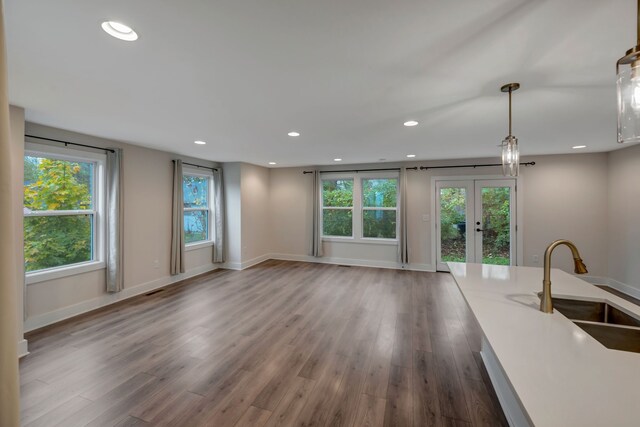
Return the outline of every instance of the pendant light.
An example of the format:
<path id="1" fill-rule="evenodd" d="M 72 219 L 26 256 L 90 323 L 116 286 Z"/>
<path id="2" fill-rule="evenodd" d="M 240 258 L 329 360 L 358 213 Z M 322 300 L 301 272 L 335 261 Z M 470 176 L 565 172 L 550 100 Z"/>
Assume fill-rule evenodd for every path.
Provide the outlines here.
<path id="1" fill-rule="evenodd" d="M 519 152 L 518 141 L 516 137 L 512 135 L 512 92 L 520 88 L 520 83 L 510 83 L 501 87 L 501 92 L 509 94 L 509 135 L 503 140 L 501 145 L 502 151 L 502 159 L 503 175 L 508 176 L 517 177 L 519 173 Z"/>
<path id="2" fill-rule="evenodd" d="M 626 52 L 625 56 L 619 59 L 616 64 L 617 78 L 618 114 L 618 143 L 625 143 L 640 142 L 640 0 L 638 0 L 638 15 L 637 19 L 638 31 L 637 45 Z"/>

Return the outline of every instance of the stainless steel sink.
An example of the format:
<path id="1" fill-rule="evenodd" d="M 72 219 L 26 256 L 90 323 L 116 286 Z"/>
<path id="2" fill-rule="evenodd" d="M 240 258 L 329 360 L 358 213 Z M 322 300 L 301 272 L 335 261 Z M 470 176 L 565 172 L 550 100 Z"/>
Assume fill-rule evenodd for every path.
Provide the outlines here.
<path id="1" fill-rule="evenodd" d="M 640 319 L 631 316 L 617 308 L 605 302 L 597 302 L 558 298 L 552 298 L 553 302 L 553 307 L 568 318 L 574 320 L 596 322 L 610 324 L 640 327 Z"/>
<path id="2" fill-rule="evenodd" d="M 552 298 L 554 308 L 595 339 L 608 348 L 618 350 L 640 353 L 640 318 L 628 314 L 616 307 L 604 302 L 578 300 L 562 298 Z"/>

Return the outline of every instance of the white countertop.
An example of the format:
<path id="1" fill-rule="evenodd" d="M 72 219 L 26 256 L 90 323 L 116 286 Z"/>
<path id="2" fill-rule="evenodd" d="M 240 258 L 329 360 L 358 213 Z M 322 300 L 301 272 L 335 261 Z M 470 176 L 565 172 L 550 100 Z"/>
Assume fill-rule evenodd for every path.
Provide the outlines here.
<path id="1" fill-rule="evenodd" d="M 539 300 L 536 294 L 542 290 L 543 268 L 498 266 L 464 263 L 449 263 L 450 270 L 517 396 L 534 425 L 543 427 L 552 426 L 640 426 L 640 354 L 608 349 L 593 338 L 560 313 L 547 314 L 539 311 Z M 574 299 L 606 301 L 627 311 L 640 315 L 640 307 L 560 270 L 551 269 L 552 297 L 578 297 Z"/>

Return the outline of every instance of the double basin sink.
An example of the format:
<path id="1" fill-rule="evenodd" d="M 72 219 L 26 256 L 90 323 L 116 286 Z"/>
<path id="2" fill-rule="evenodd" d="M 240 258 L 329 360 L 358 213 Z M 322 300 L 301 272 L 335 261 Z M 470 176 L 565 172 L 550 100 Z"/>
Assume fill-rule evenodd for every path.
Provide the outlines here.
<path id="1" fill-rule="evenodd" d="M 552 298 L 554 308 L 606 347 L 612 349 L 640 353 L 640 318 L 632 316 L 607 302 L 589 301 L 561 298 Z"/>

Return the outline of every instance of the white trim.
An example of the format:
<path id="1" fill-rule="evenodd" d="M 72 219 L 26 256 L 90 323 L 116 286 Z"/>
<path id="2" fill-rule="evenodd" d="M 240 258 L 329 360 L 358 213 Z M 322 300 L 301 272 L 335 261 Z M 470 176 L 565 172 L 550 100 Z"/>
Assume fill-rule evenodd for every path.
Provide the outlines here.
<path id="1" fill-rule="evenodd" d="M 503 370 L 488 341 L 483 334 L 480 354 L 488 374 L 508 423 L 512 427 L 518 427 L 533 426 L 517 395 Z"/>
<path id="2" fill-rule="evenodd" d="M 321 199 L 319 216 L 319 220 L 322 228 L 322 233 L 324 233 L 323 218 L 325 209 L 330 210 L 348 210 L 352 211 L 352 232 L 351 236 L 334 236 L 322 234 L 321 239 L 327 241 L 374 244 L 381 244 L 398 245 L 398 236 L 400 232 L 399 227 L 398 214 L 400 210 L 400 196 L 399 192 L 400 172 L 377 172 L 373 171 L 368 173 L 354 172 L 328 173 L 322 175 L 319 181 L 319 192 Z M 363 206 L 363 180 L 372 180 L 375 179 L 396 179 L 396 207 L 367 207 Z M 392 211 L 396 212 L 396 237 L 392 239 L 364 237 L 364 211 Z M 352 205 L 348 207 L 340 207 L 324 206 L 323 189 L 323 182 L 329 180 L 353 180 Z"/>
<path id="3" fill-rule="evenodd" d="M 29 354 L 28 347 L 28 341 L 25 339 L 23 339 L 18 342 L 18 358 L 21 358 Z"/>
<path id="4" fill-rule="evenodd" d="M 435 272 L 434 266 L 427 264 L 421 264 L 413 263 L 403 266 L 401 263 L 393 261 L 381 261 L 331 257 L 316 257 L 304 255 L 293 254 L 271 253 L 268 259 L 306 262 L 326 264 L 331 264 L 380 268 L 417 271 Z"/>
<path id="5" fill-rule="evenodd" d="M 72 162 L 94 163 L 92 202 L 92 209 L 84 210 L 50 211 L 31 211 L 22 215 L 26 217 L 78 215 L 92 215 L 92 260 L 78 264 L 69 264 L 48 269 L 25 273 L 25 285 L 64 277 L 105 268 L 106 221 L 104 220 L 106 204 L 106 154 L 85 151 L 67 147 L 61 147 L 25 141 L 24 157 L 37 157 L 48 158 Z"/>
<path id="6" fill-rule="evenodd" d="M 241 270 L 252 267 L 253 266 L 261 263 L 270 259 L 271 259 L 271 255 L 269 254 L 265 254 L 250 260 L 242 262 L 240 268 Z"/>
<path id="7" fill-rule="evenodd" d="M 194 250 L 200 249 L 213 246 L 215 241 L 209 240 L 208 241 L 204 241 L 196 242 L 188 244 L 185 245 L 185 251 L 188 252 Z"/>
<path id="8" fill-rule="evenodd" d="M 25 284 L 28 285 L 75 275 L 102 269 L 106 268 L 106 263 L 103 261 L 89 261 L 84 263 L 70 264 L 59 267 L 31 272 L 27 272 L 25 275 Z"/>
<path id="9" fill-rule="evenodd" d="M 605 285 L 610 287 L 636 299 L 640 299 L 640 289 L 630 285 L 623 283 L 611 278 L 602 277 L 594 276 L 587 276 L 577 275 L 575 276 L 589 283 L 596 285 Z"/>
<path id="10" fill-rule="evenodd" d="M 397 239 L 368 238 L 362 238 L 358 240 L 352 237 L 337 237 L 339 236 L 326 237 L 322 236 L 322 241 L 334 243 L 360 244 L 389 245 L 398 246 L 398 242 Z"/>
<path id="11" fill-rule="evenodd" d="M 430 176 L 430 186 L 431 196 L 430 200 L 431 220 L 431 259 L 432 265 L 437 266 L 437 250 L 438 236 L 436 206 L 440 202 L 437 198 L 437 191 L 436 187 L 438 181 L 461 181 L 461 185 L 466 181 L 473 181 L 475 187 L 475 181 L 494 180 L 515 180 L 515 236 L 516 240 L 515 253 L 515 266 L 524 265 L 524 244 L 523 240 L 524 232 L 524 220 L 523 211 L 524 197 L 522 189 L 524 180 L 522 176 L 514 177 L 507 177 L 500 175 L 470 175 L 448 176 Z"/>
<path id="12" fill-rule="evenodd" d="M 29 332 L 61 321 L 124 300 L 176 283 L 194 276 L 219 269 L 221 266 L 214 264 L 208 264 L 203 266 L 191 269 L 185 273 L 173 276 L 167 276 L 129 288 L 124 288 L 121 292 L 112 294 L 105 294 L 99 297 L 53 311 L 40 315 L 27 318 L 24 325 L 25 332 Z"/>

